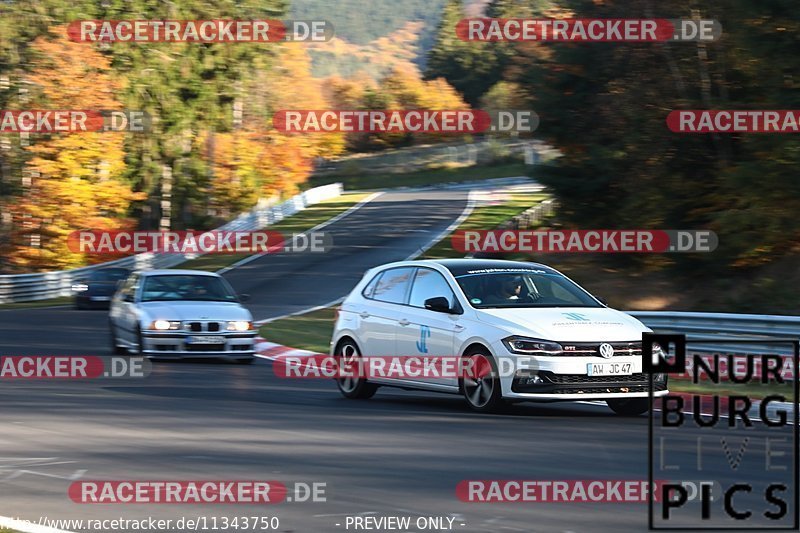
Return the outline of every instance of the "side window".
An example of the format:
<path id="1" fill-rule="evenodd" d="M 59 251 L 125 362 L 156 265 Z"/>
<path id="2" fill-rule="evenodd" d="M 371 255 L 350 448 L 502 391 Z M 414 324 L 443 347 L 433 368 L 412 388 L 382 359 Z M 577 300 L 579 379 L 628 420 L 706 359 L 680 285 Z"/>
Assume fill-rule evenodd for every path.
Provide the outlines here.
<path id="1" fill-rule="evenodd" d="M 372 297 L 373 299 L 384 302 L 401 304 L 405 303 L 405 297 L 414 268 L 408 267 L 386 270 L 380 277 L 375 287 Z"/>
<path id="2" fill-rule="evenodd" d="M 127 295 L 133 296 L 138 288 L 140 275 L 136 274 L 133 274 L 125 281 L 122 287 L 121 291 L 121 295 L 123 298 Z"/>
<path id="3" fill-rule="evenodd" d="M 424 303 L 426 299 L 437 297 L 445 297 L 452 308 L 455 304 L 455 295 L 445 279 L 441 274 L 433 270 L 425 268 L 420 268 L 417 272 L 412 288 L 409 303 L 411 306 L 424 308 Z"/>
<path id="4" fill-rule="evenodd" d="M 361 294 L 366 298 L 371 299 L 373 298 L 373 293 L 378 282 L 382 274 L 383 273 L 379 273 L 374 276 L 364 289 Z"/>

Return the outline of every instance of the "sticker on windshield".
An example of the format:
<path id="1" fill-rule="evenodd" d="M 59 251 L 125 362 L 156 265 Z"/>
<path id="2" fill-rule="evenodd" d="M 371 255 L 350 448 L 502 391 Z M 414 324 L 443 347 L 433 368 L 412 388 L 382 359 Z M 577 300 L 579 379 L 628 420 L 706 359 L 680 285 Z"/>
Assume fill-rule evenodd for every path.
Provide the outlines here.
<path id="1" fill-rule="evenodd" d="M 482 300 L 479 298 L 473 298 L 470 300 L 472 304 L 474 304 L 478 305 L 482 303 Z"/>

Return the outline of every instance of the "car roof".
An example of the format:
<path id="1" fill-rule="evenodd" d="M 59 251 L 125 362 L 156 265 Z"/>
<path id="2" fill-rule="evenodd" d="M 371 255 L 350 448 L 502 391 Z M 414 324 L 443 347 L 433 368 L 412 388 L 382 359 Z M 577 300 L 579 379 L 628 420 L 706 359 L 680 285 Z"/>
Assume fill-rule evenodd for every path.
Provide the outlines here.
<path id="1" fill-rule="evenodd" d="M 139 272 L 143 276 L 173 275 L 198 275 L 214 277 L 219 277 L 219 274 L 212 272 L 199 270 L 179 269 L 161 269 L 157 270 L 152 270 Z"/>
<path id="2" fill-rule="evenodd" d="M 549 274 L 560 274 L 558 271 L 546 265 L 538 263 L 506 260 L 490 259 L 458 258 L 451 259 L 431 259 L 412 261 L 404 261 L 380 265 L 381 270 L 391 267 L 414 266 L 432 266 L 437 265 L 446 269 L 454 276 L 459 276 L 472 273 L 494 272 L 499 273 L 505 271 L 519 273 L 526 271 L 544 271 Z"/>

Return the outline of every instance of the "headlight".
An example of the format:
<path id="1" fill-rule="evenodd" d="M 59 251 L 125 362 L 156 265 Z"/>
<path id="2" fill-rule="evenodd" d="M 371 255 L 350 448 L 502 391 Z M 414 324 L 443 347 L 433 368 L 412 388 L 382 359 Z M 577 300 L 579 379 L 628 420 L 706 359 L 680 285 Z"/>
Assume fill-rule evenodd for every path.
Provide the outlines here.
<path id="1" fill-rule="evenodd" d="M 246 331 L 253 329 L 253 323 L 250 321 L 229 321 L 227 325 L 227 330 L 232 331 L 237 331 L 241 332 Z"/>
<path id="2" fill-rule="evenodd" d="M 555 342 L 531 338 L 516 336 L 506 338 L 502 341 L 510 352 L 520 354 L 529 354 L 554 355 L 561 354 L 563 350 L 562 346 Z"/>
<path id="3" fill-rule="evenodd" d="M 170 321 L 162 319 L 159 319 L 152 322 L 149 329 L 154 330 L 176 330 L 180 329 L 181 325 L 181 321 Z"/>
<path id="4" fill-rule="evenodd" d="M 83 292 L 88 290 L 89 288 L 87 284 L 74 284 L 71 286 L 71 290 L 75 292 Z"/>

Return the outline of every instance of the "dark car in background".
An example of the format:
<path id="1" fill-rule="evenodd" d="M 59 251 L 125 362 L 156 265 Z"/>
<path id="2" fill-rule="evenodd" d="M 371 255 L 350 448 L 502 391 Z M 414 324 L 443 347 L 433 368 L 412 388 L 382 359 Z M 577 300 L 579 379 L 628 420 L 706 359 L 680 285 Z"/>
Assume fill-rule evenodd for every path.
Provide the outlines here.
<path id="1" fill-rule="evenodd" d="M 129 276 L 130 270 L 123 268 L 110 267 L 93 271 L 86 278 L 78 280 L 72 285 L 72 290 L 75 296 L 74 303 L 76 309 L 83 309 L 98 308 L 107 309 L 120 281 L 124 280 Z"/>

